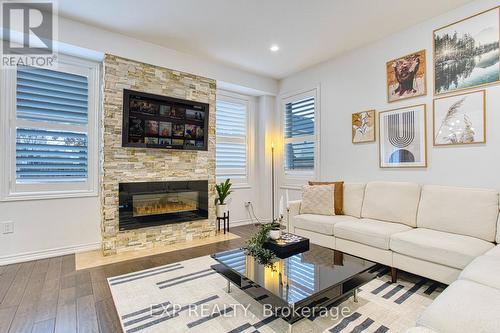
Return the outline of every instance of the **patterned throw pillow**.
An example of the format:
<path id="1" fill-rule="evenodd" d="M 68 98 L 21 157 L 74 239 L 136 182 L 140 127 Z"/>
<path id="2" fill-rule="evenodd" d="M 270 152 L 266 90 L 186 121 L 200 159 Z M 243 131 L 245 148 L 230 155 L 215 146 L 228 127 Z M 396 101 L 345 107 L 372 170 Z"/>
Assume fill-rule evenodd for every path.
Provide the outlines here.
<path id="1" fill-rule="evenodd" d="M 306 185 L 302 187 L 302 201 L 300 207 L 300 214 L 334 215 L 335 215 L 334 199 L 334 195 L 335 185 L 316 185 L 314 186 Z"/>

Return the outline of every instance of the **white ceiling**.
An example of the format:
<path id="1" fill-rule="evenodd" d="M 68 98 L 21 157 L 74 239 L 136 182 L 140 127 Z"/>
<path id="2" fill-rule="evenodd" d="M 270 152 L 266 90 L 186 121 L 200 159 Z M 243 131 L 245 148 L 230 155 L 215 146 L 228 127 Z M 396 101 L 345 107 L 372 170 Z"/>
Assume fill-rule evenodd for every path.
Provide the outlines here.
<path id="1" fill-rule="evenodd" d="M 347 51 L 389 35 L 466 3 L 471 0 L 420 0 L 416 1 L 400 0 L 141 0 L 58 0 L 59 14 L 65 17 L 180 51 L 205 57 L 262 75 L 279 79 Z M 274 54 L 269 51 L 271 44 L 279 44 L 280 50 Z"/>

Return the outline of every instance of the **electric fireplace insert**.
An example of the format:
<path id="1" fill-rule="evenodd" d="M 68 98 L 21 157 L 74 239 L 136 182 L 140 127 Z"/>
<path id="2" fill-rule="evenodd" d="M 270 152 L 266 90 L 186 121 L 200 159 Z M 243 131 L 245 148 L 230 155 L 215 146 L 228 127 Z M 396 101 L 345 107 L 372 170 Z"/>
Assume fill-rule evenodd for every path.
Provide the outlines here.
<path id="1" fill-rule="evenodd" d="M 176 223 L 185 222 L 204 219 L 208 218 L 208 180 L 202 180 L 200 181 L 177 181 L 155 182 L 119 183 L 119 231 Z"/>

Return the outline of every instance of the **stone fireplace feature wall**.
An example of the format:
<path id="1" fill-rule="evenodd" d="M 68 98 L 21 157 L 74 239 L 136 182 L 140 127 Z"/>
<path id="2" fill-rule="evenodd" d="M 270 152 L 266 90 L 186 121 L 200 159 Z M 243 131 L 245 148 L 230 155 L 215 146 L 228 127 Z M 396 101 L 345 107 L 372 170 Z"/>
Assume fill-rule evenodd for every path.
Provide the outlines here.
<path id="1" fill-rule="evenodd" d="M 211 79 L 138 62 L 107 54 L 104 60 L 104 88 L 103 147 L 102 151 L 103 167 L 101 180 L 102 234 L 102 248 L 104 256 L 132 250 L 151 248 L 158 244 L 170 244 L 186 240 L 205 238 L 215 234 L 215 116 L 216 82 Z M 209 104 L 208 151 L 189 151 L 137 148 L 122 148 L 122 140 L 123 89 L 127 89 L 201 102 Z M 169 181 L 186 180 L 208 180 L 209 186 L 209 219 L 119 232 L 118 194 L 120 182 Z"/>

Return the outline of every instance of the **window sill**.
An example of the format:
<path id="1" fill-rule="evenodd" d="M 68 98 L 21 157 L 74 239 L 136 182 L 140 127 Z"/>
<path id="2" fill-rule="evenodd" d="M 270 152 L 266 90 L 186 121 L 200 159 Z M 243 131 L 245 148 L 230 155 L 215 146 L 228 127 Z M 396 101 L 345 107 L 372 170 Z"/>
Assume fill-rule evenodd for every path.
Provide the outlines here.
<path id="1" fill-rule="evenodd" d="M 51 191 L 53 192 L 24 193 L 19 193 L 3 195 L 0 201 L 3 202 L 28 201 L 29 200 L 49 200 L 60 199 L 75 198 L 94 197 L 98 197 L 99 195 L 97 191 L 61 191 L 57 192 Z"/>
<path id="2" fill-rule="evenodd" d="M 249 184 L 243 183 L 240 184 L 236 183 L 234 184 L 233 184 L 231 188 L 234 189 L 250 189 L 253 187 Z"/>

